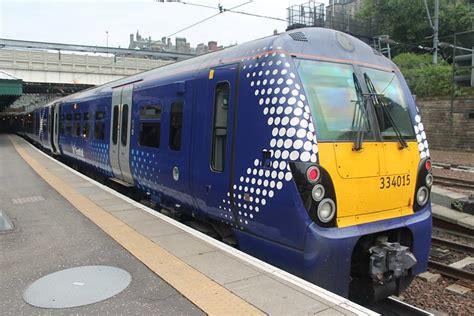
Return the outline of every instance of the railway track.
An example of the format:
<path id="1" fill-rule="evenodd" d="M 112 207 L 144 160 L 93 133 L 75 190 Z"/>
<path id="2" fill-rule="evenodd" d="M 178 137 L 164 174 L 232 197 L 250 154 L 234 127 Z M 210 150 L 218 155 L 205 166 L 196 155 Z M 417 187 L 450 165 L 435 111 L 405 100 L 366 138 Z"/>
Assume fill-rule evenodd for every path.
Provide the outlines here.
<path id="1" fill-rule="evenodd" d="M 460 280 L 474 281 L 474 273 L 462 269 L 456 268 L 441 262 L 431 259 L 430 259 L 428 263 L 428 268 L 435 270 L 444 275 L 453 278 Z M 450 250 L 452 250 L 464 253 L 468 256 L 474 256 L 474 246 L 459 243 L 443 238 L 432 236 L 432 246 L 445 247 Z"/>
<path id="2" fill-rule="evenodd" d="M 434 314 L 423 310 L 414 306 L 404 302 L 394 296 L 390 296 L 390 297 L 366 307 L 384 316 L 433 316 Z"/>
<path id="3" fill-rule="evenodd" d="M 474 190 L 474 181 L 459 179 L 441 176 L 435 176 L 434 179 L 434 184 L 439 185 L 450 187 L 455 187 L 470 190 Z"/>

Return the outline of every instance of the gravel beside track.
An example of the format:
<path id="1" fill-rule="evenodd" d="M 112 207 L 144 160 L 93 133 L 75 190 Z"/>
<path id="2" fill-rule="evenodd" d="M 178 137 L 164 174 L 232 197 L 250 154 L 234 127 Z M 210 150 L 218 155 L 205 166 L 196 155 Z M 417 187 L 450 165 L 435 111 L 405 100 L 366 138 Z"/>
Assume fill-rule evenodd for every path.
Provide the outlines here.
<path id="1" fill-rule="evenodd" d="M 474 166 L 474 154 L 471 152 L 462 152 L 450 151 L 436 150 L 430 149 L 430 154 L 434 162 L 441 163 L 459 165 Z"/>
<path id="2" fill-rule="evenodd" d="M 456 235 L 452 232 L 441 228 L 435 227 L 433 227 L 432 235 L 436 237 L 437 237 L 450 240 L 454 242 L 471 246 L 474 245 L 474 236 L 469 236 L 461 234 L 456 234 Z"/>
<path id="3" fill-rule="evenodd" d="M 452 293 L 445 289 L 450 285 L 456 283 L 456 280 L 448 278 L 442 276 L 437 282 L 433 283 L 426 282 L 418 278 L 415 279 L 409 287 L 405 291 L 401 293 L 400 298 L 406 302 L 425 310 L 442 312 L 451 315 L 474 315 L 474 289 L 463 295 Z M 471 284 L 471 289 L 474 288 L 474 284 Z"/>

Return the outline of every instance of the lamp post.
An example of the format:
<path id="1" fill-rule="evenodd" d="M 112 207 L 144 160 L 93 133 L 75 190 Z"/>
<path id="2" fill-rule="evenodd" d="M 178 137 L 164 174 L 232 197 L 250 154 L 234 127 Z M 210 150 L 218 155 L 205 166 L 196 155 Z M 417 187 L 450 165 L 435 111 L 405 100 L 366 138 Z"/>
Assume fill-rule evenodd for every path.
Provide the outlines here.
<path id="1" fill-rule="evenodd" d="M 110 32 L 106 31 L 106 47 L 110 46 L 108 44 L 108 33 Z"/>

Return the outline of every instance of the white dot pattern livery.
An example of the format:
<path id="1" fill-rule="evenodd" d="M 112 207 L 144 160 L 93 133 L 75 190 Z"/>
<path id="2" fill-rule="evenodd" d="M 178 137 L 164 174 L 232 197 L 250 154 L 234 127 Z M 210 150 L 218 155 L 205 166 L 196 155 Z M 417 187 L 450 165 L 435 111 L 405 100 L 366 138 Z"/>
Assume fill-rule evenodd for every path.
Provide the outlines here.
<path id="1" fill-rule="evenodd" d="M 318 163 L 318 149 L 314 126 L 306 96 L 296 75 L 292 72 L 291 61 L 284 52 L 278 52 L 279 46 L 274 52 L 270 46 L 268 52 L 257 56 L 242 59 L 243 65 L 244 82 L 251 87 L 255 102 L 250 105 L 259 107 L 266 119 L 264 120 L 271 130 L 271 137 L 267 149 L 272 154 L 268 165 L 263 167 L 261 159 L 256 157 L 252 165 L 248 166 L 245 173 L 237 176 L 233 189 L 233 195 L 234 207 L 239 215 L 238 222 L 241 229 L 266 209 L 269 202 L 292 178 L 289 162 L 294 161 Z M 230 193 L 229 191 L 219 207 L 223 211 L 222 215 L 231 225 L 234 220 L 231 205 Z M 255 51 L 248 54 L 254 55 Z M 268 50 L 264 47 L 263 52 Z"/>
<path id="2" fill-rule="evenodd" d="M 415 123 L 414 128 L 418 145 L 418 147 L 420 154 L 420 158 L 423 159 L 427 157 L 430 157 L 429 147 L 423 123 L 421 122 L 421 118 L 418 107 L 417 109 L 416 107 L 417 113 L 415 117 Z"/>

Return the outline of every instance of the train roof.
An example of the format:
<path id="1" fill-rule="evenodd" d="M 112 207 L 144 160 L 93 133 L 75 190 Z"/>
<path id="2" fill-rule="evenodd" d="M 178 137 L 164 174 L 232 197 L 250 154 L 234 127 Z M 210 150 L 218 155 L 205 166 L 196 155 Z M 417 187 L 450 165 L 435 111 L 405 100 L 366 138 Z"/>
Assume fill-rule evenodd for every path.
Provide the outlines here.
<path id="1" fill-rule="evenodd" d="M 200 70 L 225 64 L 241 62 L 257 58 L 270 52 L 282 52 L 296 57 L 366 65 L 391 70 L 398 69 L 391 61 L 360 40 L 350 35 L 332 29 L 311 27 L 292 30 L 276 35 L 270 36 L 203 55 L 188 59 L 123 78 L 83 91 L 62 98 L 53 102 L 81 102 L 93 97 L 110 94 L 113 88 L 135 83 L 139 86 L 158 84 L 163 80 L 170 82 L 183 80 L 194 77 Z"/>

